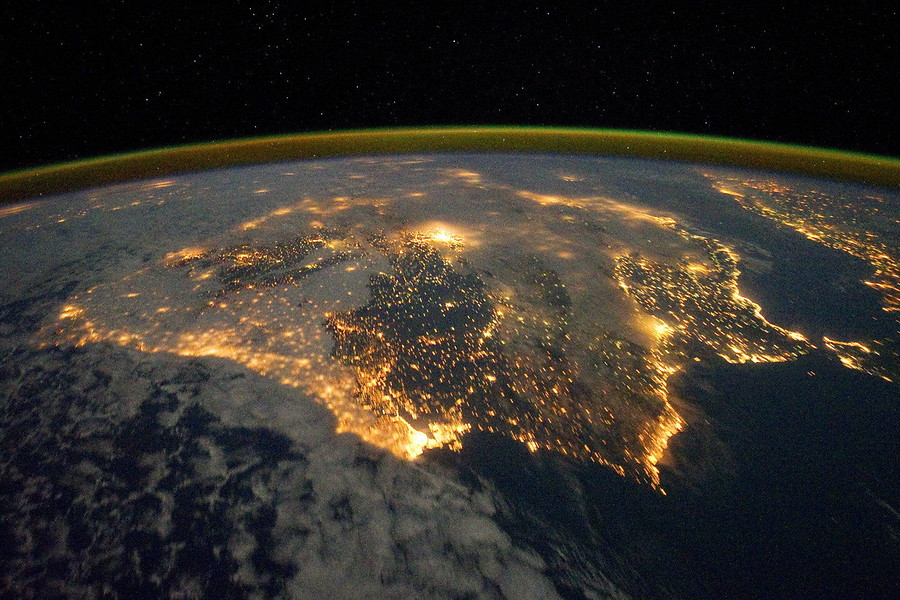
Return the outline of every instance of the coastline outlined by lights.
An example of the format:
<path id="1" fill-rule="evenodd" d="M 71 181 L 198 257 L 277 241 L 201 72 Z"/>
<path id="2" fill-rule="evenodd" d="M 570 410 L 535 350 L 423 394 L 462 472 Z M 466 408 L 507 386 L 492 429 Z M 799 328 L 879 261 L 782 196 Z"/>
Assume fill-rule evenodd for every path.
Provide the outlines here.
<path id="1" fill-rule="evenodd" d="M 702 172 L 714 189 L 750 212 L 793 230 L 812 242 L 826 246 L 863 260 L 872 267 L 872 275 L 861 282 L 880 296 L 882 310 L 890 315 L 900 314 L 900 254 L 897 247 L 900 242 L 900 207 L 887 195 L 871 190 L 856 195 L 828 194 L 819 190 L 756 176 L 724 175 Z M 823 336 L 822 346 L 837 355 L 845 366 L 879 376 L 889 381 L 896 380 L 900 361 L 900 323 L 892 338 L 869 340 L 838 340 Z"/>
<path id="2" fill-rule="evenodd" d="M 109 267 L 98 280 L 70 294 L 33 340 L 42 345 L 112 343 L 141 351 L 228 359 L 292 388 L 332 410 L 337 427 L 409 460 L 435 447 L 457 448 L 467 432 L 480 430 L 516 439 L 529 449 L 602 463 L 621 475 L 659 487 L 658 467 L 671 438 L 686 425 L 670 397 L 669 379 L 692 363 L 710 359 L 739 363 L 788 361 L 815 348 L 803 335 L 766 320 L 763 307 L 740 293 L 740 251 L 669 212 L 656 210 L 625 194 L 611 195 L 582 186 L 600 162 L 522 157 L 536 168 L 523 170 L 520 182 L 509 181 L 507 168 L 479 168 L 486 157 L 425 156 L 417 158 L 374 157 L 268 166 L 235 187 L 218 188 L 208 182 L 228 172 L 184 178 L 175 176 L 85 193 L 70 209 L 46 207 L 48 221 L 19 235 L 42 235 L 55 227 L 76 231 L 123 214 L 121 236 L 146 235 L 128 227 L 144 227 L 130 212 L 191 214 L 197 202 L 230 202 L 240 213 L 220 212 L 202 235 L 187 223 L 177 241 L 157 238 L 145 261 Z M 849 368 L 859 368 L 868 346 L 828 338 L 825 346 Z M 12 220 L 35 216 L 32 210 L 10 215 Z M 315 192 L 308 186 L 323 177 Z"/>
<path id="3" fill-rule="evenodd" d="M 0 206 L 0 237 L 72 235 L 120 220 L 117 240 L 143 235 L 138 214 L 152 215 L 159 235 L 140 266 L 111 256 L 101 273 L 67 296 L 32 341 L 40 345 L 111 343 L 142 351 L 225 358 L 297 390 L 334 412 L 337 428 L 410 460 L 431 448 L 457 448 L 468 431 L 483 431 L 510 437 L 530 449 L 603 464 L 620 474 L 659 488 L 659 464 L 671 438 L 687 425 L 668 390 L 671 377 L 696 362 L 766 363 L 788 361 L 819 347 L 847 367 L 890 378 L 878 340 L 812 339 L 765 319 L 765 308 L 740 292 L 741 248 L 682 217 L 596 179 L 593 169 L 613 169 L 609 156 L 690 161 L 819 175 L 900 187 L 900 160 L 784 145 L 662 133 L 513 127 L 465 127 L 343 132 L 253 139 L 161 149 L 0 175 L 0 200 L 31 199 Z M 864 228 L 846 228 L 823 211 L 831 200 L 823 194 L 803 195 L 775 179 L 709 174 L 705 166 L 674 164 L 701 190 L 712 188 L 750 212 L 870 262 L 877 272 L 866 284 L 883 294 L 885 312 L 896 314 L 898 270 L 892 248 Z M 163 214 L 216 217 L 201 235 L 186 224 L 166 224 Z M 258 165 L 259 171 L 233 171 L 248 179 L 231 179 L 224 167 Z M 41 195 L 93 188 L 47 204 Z M 520 172 L 489 165 L 494 153 L 519 168 Z M 184 229 L 176 242 L 168 239 L 169 228 Z M 203 204 L 229 206 L 213 215 Z M 654 164 L 623 161 L 638 170 Z M 217 176 L 231 186 L 215 188 Z"/>

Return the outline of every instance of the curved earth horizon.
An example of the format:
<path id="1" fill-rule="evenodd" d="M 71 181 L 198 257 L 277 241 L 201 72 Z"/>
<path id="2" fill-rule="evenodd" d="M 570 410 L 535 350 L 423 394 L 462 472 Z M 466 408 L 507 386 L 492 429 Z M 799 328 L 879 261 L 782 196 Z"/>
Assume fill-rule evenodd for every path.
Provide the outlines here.
<path id="1" fill-rule="evenodd" d="M 3 593 L 16 596 L 342 598 L 894 597 L 897 592 L 898 410 L 900 359 L 900 161 L 891 158 L 696 136 L 588 130 L 478 127 L 352 132 L 233 141 L 95 159 L 0 176 L 0 252 L 5 285 L 0 292 L 0 526 Z"/>

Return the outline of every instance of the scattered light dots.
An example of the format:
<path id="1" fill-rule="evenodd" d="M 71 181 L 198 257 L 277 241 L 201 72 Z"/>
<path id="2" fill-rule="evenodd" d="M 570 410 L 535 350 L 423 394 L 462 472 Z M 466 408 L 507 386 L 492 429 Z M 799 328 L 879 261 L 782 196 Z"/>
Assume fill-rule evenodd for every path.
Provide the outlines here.
<path id="1" fill-rule="evenodd" d="M 109 341 L 151 352 L 228 358 L 316 398 L 336 415 L 339 431 L 352 432 L 405 458 L 414 458 L 430 447 L 459 448 L 463 435 L 476 429 L 520 440 L 532 452 L 549 451 L 602 463 L 618 473 L 658 487 L 658 462 L 685 421 L 669 402 L 667 381 L 685 366 L 703 360 L 698 348 L 734 363 L 785 361 L 814 347 L 804 335 L 766 321 L 758 304 L 741 294 L 738 285 L 740 255 L 726 244 L 681 225 L 674 216 L 654 214 L 627 201 L 597 196 L 574 197 L 499 186 L 492 190 L 510 202 L 554 215 L 545 222 L 528 224 L 535 256 L 517 262 L 490 254 L 502 243 L 464 219 L 414 220 L 387 232 L 383 226 L 395 202 L 421 206 L 424 192 L 399 189 L 395 197 L 369 197 L 335 193 L 326 199 L 302 198 L 268 208 L 231 230 L 243 244 L 203 243 L 168 252 L 155 264 L 70 298 L 45 336 L 48 343 Z M 718 182 L 716 190 L 771 218 L 784 211 L 784 222 L 818 242 L 847 246 L 880 268 L 867 284 L 890 297 L 895 291 L 893 252 L 864 238 L 838 235 L 821 217 L 800 217 L 784 208 L 761 208 L 758 193 L 789 194 L 787 187 Z M 606 328 L 586 328 L 572 298 L 601 288 L 620 314 L 607 316 Z M 864 370 L 879 350 L 873 345 L 825 338 L 823 344 L 848 367 Z M 486 177 L 469 169 L 439 169 L 439 184 L 487 189 Z M 582 271 L 580 260 L 608 260 L 606 279 Z M 486 208 L 492 221 L 503 222 L 505 207 Z M 176 185 L 173 180 L 144 185 L 146 193 Z M 99 200 L 94 210 L 123 210 L 142 201 L 103 207 Z M 275 196 L 267 187 L 248 187 L 244 193 Z M 560 181 L 578 183 L 583 177 L 563 172 Z M 299 224 L 295 235 L 284 235 L 286 221 Z M 361 214 L 379 218 L 371 225 L 355 218 Z"/>

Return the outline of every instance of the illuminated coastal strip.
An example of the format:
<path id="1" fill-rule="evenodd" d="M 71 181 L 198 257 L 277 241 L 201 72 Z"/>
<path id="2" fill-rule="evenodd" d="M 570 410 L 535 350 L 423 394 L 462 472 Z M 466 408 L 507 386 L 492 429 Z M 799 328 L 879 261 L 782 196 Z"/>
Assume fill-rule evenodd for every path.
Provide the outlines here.
<path id="1" fill-rule="evenodd" d="M 791 145 L 682 134 L 618 130 L 523 127 L 468 126 L 464 127 L 367 130 L 243 139 L 166 148 L 97 158 L 8 173 L 0 176 L 0 202 L 8 202 L 131 180 L 159 177 L 207 169 L 291 160 L 349 156 L 430 152 L 535 152 L 624 156 L 698 162 L 781 171 L 900 188 L 900 159 Z"/>

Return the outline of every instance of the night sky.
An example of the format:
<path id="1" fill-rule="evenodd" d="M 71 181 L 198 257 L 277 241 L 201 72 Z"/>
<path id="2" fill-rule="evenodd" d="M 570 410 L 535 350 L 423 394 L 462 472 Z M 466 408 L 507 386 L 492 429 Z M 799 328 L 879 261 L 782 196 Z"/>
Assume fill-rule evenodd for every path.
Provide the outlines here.
<path id="1" fill-rule="evenodd" d="M 847 8 L 810 3 L 775 10 L 752 3 L 711 4 L 650 2 L 576 3 L 517 3 L 517 9 L 448 3 L 442 7 L 402 2 L 337 3 L 219 0 L 210 11 L 185 7 L 186 3 L 160 0 L 151 5 L 125 1 L 53 2 L 32 0 L 4 5 L 0 36 L 0 171 L 122 151 L 237 137 L 355 128 L 455 124 L 507 124 L 631 128 L 753 138 L 900 156 L 899 99 L 894 85 L 900 72 L 900 16 L 895 3 Z"/>

